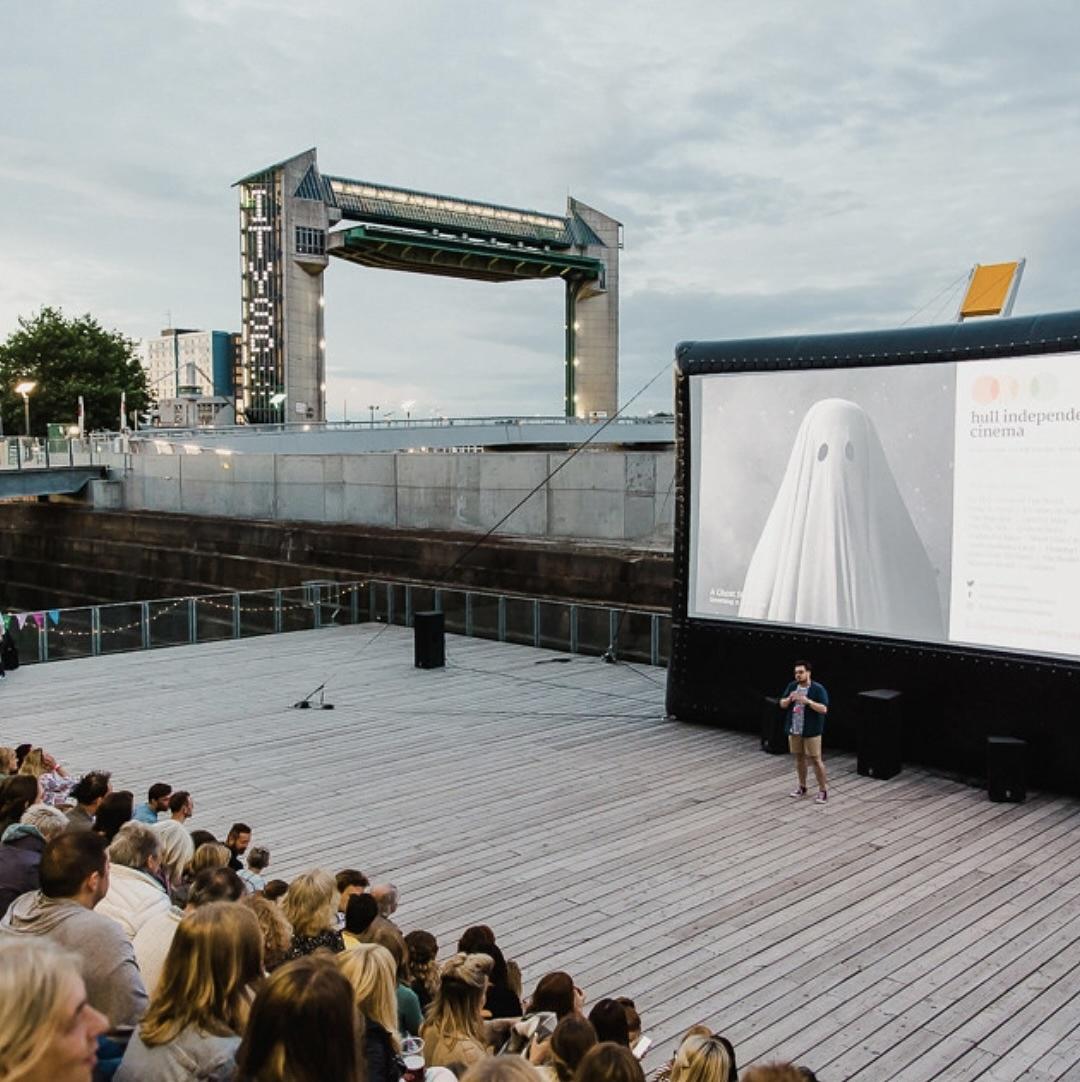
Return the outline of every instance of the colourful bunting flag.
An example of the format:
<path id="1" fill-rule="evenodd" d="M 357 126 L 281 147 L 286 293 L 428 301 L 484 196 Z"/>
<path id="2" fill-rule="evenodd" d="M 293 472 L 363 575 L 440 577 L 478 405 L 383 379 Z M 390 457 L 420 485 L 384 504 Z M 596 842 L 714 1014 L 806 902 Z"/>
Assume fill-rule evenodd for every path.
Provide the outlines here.
<path id="1" fill-rule="evenodd" d="M 19 629 L 23 629 L 27 621 L 30 618 L 28 613 L 17 613 L 15 616 Z"/>
<path id="2" fill-rule="evenodd" d="M 48 616 L 53 625 L 58 625 L 60 621 L 60 614 L 58 609 L 53 609 L 48 611 Z"/>

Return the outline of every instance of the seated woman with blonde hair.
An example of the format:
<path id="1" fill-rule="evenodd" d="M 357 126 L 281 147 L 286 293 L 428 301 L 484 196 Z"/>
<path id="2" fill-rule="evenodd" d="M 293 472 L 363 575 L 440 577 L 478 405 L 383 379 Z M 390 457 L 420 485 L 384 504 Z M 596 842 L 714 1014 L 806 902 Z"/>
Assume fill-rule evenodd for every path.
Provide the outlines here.
<path id="1" fill-rule="evenodd" d="M 217 842 L 205 842 L 201 844 L 195 844 L 194 838 L 192 838 L 195 849 L 188 866 L 187 873 L 188 877 L 193 879 L 199 872 L 208 869 L 228 866 L 231 856 L 230 850 L 222 844 Z"/>
<path id="2" fill-rule="evenodd" d="M 77 959 L 35 936 L 7 938 L 0 946 L 0 1082 L 90 1082 L 97 1059 L 97 1039 L 108 1029 L 109 1019 L 89 1006 Z"/>
<path id="3" fill-rule="evenodd" d="M 0 746 L 0 778 L 13 775 L 17 773 L 19 769 L 19 765 L 16 750 L 7 746 Z"/>
<path id="4" fill-rule="evenodd" d="M 341 932 L 337 929 L 338 911 L 338 894 L 334 876 L 322 869 L 315 869 L 298 875 L 290 884 L 282 904 L 284 915 L 293 928 L 292 942 L 287 958 L 294 959 L 308 955 L 322 948 L 337 954 L 345 949 Z"/>
<path id="5" fill-rule="evenodd" d="M 726 1039 L 712 1033 L 690 1032 L 682 1041 L 672 1064 L 670 1076 L 671 1082 L 738 1082 L 738 1077 L 733 1046 Z"/>
<path id="6" fill-rule="evenodd" d="M 171 887 L 170 893 L 173 903 L 181 908 L 187 904 L 192 885 L 196 877 L 204 871 L 227 867 L 232 855 L 230 850 L 223 845 L 213 841 L 200 843 L 196 837 L 197 831 L 190 834 L 194 850 L 180 881 Z M 172 819 L 164 822 L 177 822 Z"/>
<path id="7" fill-rule="evenodd" d="M 263 937 L 264 959 L 264 968 L 268 974 L 284 962 L 292 944 L 292 928 L 285 917 L 280 906 L 260 893 L 246 895 L 238 902 L 255 915 Z"/>
<path id="8" fill-rule="evenodd" d="M 488 1034 L 482 1014 L 488 979 L 493 963 L 489 955 L 457 953 L 442 965 L 439 988 L 430 1006 L 420 1034 L 424 1042 L 424 1057 L 426 1066 L 450 1067 L 457 1073 L 479 1062 L 490 1051 Z"/>
<path id="9" fill-rule="evenodd" d="M 402 1072 L 398 1055 L 401 1049 L 398 1037 L 398 1012 L 396 994 L 396 963 L 388 949 L 378 944 L 361 944 L 336 956 L 338 967 L 352 986 L 357 1009 L 364 1019 L 365 1027 L 364 1043 L 368 1082 L 398 1082 Z"/>
<path id="10" fill-rule="evenodd" d="M 697 1026 L 692 1026 L 683 1034 L 683 1038 L 675 1049 L 675 1054 L 668 1062 L 649 1075 L 649 1082 L 670 1082 L 673 1071 L 685 1044 L 693 1037 L 702 1038 L 710 1038 L 721 1043 L 724 1047 L 728 1057 L 732 1063 L 726 1077 L 732 1082 L 738 1082 L 739 1070 L 735 1062 L 735 1046 L 725 1037 L 718 1037 L 708 1026 L 704 1026 L 699 1023 Z M 688 1068 L 689 1050 L 684 1060 L 683 1071 Z"/>
<path id="11" fill-rule="evenodd" d="M 74 802 L 70 800 L 70 793 L 78 779 L 70 777 L 54 757 L 40 747 L 34 747 L 27 754 L 18 770 L 20 774 L 29 775 L 38 779 L 42 787 L 42 802 L 55 807 L 62 807 Z"/>
<path id="12" fill-rule="evenodd" d="M 409 984 L 410 960 L 407 944 L 399 932 L 389 927 L 377 927 L 373 933 L 372 942 L 386 949 L 391 955 L 395 963 L 396 983 L 397 1028 L 401 1037 L 418 1036 L 423 1020 L 423 1015 L 418 996 Z"/>
<path id="13" fill-rule="evenodd" d="M 257 920 L 249 910 L 232 902 L 212 902 L 190 912 L 179 922 L 157 988 L 148 1011 L 132 1037 L 115 1078 L 117 1082 L 168 1082 L 189 1078 L 218 1082 L 234 1078 L 235 1057 L 248 1017 L 252 986 L 262 977 L 263 942 Z"/>

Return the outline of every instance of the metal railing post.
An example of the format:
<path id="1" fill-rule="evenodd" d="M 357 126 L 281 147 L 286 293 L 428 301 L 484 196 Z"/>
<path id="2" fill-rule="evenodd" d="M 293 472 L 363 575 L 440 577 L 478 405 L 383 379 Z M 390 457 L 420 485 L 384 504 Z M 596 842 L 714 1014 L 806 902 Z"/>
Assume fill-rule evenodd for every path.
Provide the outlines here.
<path id="1" fill-rule="evenodd" d="M 241 611 L 240 594 L 237 592 L 232 595 L 232 620 L 233 638 L 241 638 Z"/>
<path id="2" fill-rule="evenodd" d="M 313 584 L 309 586 L 309 597 L 312 608 L 313 620 L 313 628 L 317 629 L 322 627 L 322 587 L 318 584 Z"/>
<path id="3" fill-rule="evenodd" d="M 506 642 L 506 631 L 507 627 L 506 610 L 506 599 L 504 595 L 499 595 L 497 601 L 497 641 L 502 642 Z"/>
<path id="4" fill-rule="evenodd" d="M 188 599 L 188 633 L 189 643 L 193 644 L 198 641 L 198 628 L 197 599 L 193 597 Z"/>
<path id="5" fill-rule="evenodd" d="M 143 601 L 140 605 L 140 624 L 142 649 L 149 649 L 151 645 L 150 632 L 150 621 L 149 602 Z"/>
<path id="6" fill-rule="evenodd" d="M 393 623 L 394 611 L 393 583 L 386 583 L 386 623 L 389 624 Z"/>
<path id="7" fill-rule="evenodd" d="M 570 652 L 575 655 L 578 651 L 579 639 L 578 615 L 578 605 L 570 604 L 569 620 Z"/>
<path id="8" fill-rule="evenodd" d="M 350 599 L 350 622 L 354 625 L 359 622 L 359 593 L 360 585 L 355 583 L 350 585 L 349 589 Z"/>
<path id="9" fill-rule="evenodd" d="M 659 614 L 653 613 L 650 619 L 650 664 L 655 666 L 659 665 L 660 636 L 660 618 Z"/>
<path id="10" fill-rule="evenodd" d="M 74 466 L 74 442 L 69 436 L 68 442 L 69 462 L 69 466 Z"/>
<path id="11" fill-rule="evenodd" d="M 473 623 L 473 595 L 471 591 L 466 591 L 465 596 L 465 635 L 470 637 L 474 634 Z"/>
<path id="12" fill-rule="evenodd" d="M 100 656 L 102 651 L 102 637 L 100 608 L 94 605 L 91 609 L 91 652 L 92 656 Z"/>
<path id="13" fill-rule="evenodd" d="M 48 440 L 47 436 L 44 442 L 45 454 L 45 467 L 49 469 L 51 465 L 50 458 L 49 438 Z"/>
<path id="14" fill-rule="evenodd" d="M 612 657 L 617 659 L 618 655 L 618 649 L 617 638 L 619 631 L 619 611 L 614 609 L 608 609 L 609 637 L 609 648 L 612 653 Z"/>
<path id="15" fill-rule="evenodd" d="M 533 599 L 533 643 L 534 647 L 539 647 L 541 642 L 541 633 L 540 604 L 539 599 Z"/>
<path id="16" fill-rule="evenodd" d="M 49 660 L 48 639 L 48 617 L 45 613 L 41 626 L 38 629 L 38 658 L 39 662 L 46 662 Z"/>
<path id="17" fill-rule="evenodd" d="M 443 612 L 443 590 L 436 588 L 434 591 L 434 611 L 439 612 Z"/>
<path id="18" fill-rule="evenodd" d="M 274 633 L 281 633 L 283 629 L 283 594 L 281 589 L 274 589 L 273 627 Z"/>
<path id="19" fill-rule="evenodd" d="M 373 581 L 369 583 L 369 615 L 372 622 L 377 620 L 377 583 Z"/>
<path id="20" fill-rule="evenodd" d="M 18 470 L 22 470 L 21 440 L 18 438 L 15 439 L 16 457 L 16 465 Z"/>
<path id="21" fill-rule="evenodd" d="M 405 627 L 413 627 L 413 615 L 412 588 L 410 584 L 406 584 L 405 589 Z"/>

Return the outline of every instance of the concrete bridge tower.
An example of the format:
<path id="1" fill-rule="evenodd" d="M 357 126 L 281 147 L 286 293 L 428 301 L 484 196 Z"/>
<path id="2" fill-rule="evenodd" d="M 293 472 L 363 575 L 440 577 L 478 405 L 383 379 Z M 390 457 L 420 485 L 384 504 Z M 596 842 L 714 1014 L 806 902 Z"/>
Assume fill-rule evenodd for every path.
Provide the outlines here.
<path id="1" fill-rule="evenodd" d="M 325 352 L 323 275 L 331 256 L 368 267 L 498 282 L 562 278 L 565 292 L 564 414 L 584 418 L 610 418 L 618 409 L 618 263 L 622 228 L 619 222 L 571 197 L 564 216 L 320 174 L 315 148 L 238 180 L 240 203 L 242 318 L 239 413 L 250 423 L 321 421 L 325 419 Z M 330 233 L 331 227 L 345 220 L 350 226 Z"/>

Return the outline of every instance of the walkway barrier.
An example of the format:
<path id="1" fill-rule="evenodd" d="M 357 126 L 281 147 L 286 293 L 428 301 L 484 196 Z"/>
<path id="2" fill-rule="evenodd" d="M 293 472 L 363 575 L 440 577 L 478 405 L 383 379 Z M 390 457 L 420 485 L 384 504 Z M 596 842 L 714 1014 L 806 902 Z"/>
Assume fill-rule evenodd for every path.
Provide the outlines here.
<path id="1" fill-rule="evenodd" d="M 86 607 L 3 613 L 3 618 L 25 664 L 254 636 L 376 622 L 411 628 L 415 611 L 443 611 L 449 633 L 660 666 L 667 663 L 670 647 L 670 616 L 664 613 L 469 590 L 454 590 L 411 582 L 314 580 L 295 587 L 116 603 Z"/>
<path id="2" fill-rule="evenodd" d="M 125 452 L 127 448 L 124 436 L 102 433 L 82 437 L 44 439 L 24 436 L 0 436 L 0 470 L 52 469 L 65 467 L 103 465 L 103 456 Z"/>

